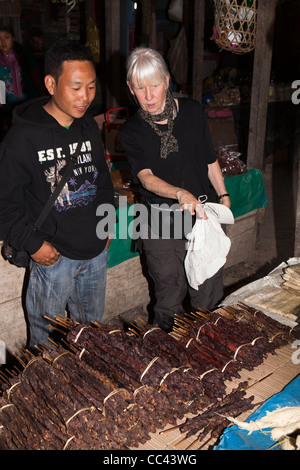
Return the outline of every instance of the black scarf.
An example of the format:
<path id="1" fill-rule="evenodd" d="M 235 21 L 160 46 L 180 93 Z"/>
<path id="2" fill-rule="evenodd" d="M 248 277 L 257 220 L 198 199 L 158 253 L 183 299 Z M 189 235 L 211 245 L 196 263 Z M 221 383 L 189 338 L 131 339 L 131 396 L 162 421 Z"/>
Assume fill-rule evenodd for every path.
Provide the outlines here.
<path id="1" fill-rule="evenodd" d="M 161 138 L 161 142 L 160 157 L 166 159 L 168 156 L 170 154 L 178 151 L 178 144 L 177 140 L 173 134 L 174 118 L 177 113 L 176 104 L 170 91 L 168 90 L 166 94 L 166 99 L 165 108 L 163 112 L 159 114 L 154 115 L 140 108 L 138 112 L 139 116 L 153 128 L 157 135 Z M 161 122 L 167 119 L 168 120 L 167 129 L 163 131 L 157 126 L 156 122 Z"/>

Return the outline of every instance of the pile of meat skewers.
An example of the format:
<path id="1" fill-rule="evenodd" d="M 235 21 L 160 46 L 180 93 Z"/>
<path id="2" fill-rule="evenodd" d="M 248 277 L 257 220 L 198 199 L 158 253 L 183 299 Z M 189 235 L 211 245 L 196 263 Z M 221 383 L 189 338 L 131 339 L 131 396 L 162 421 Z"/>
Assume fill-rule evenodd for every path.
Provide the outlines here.
<path id="1" fill-rule="evenodd" d="M 194 416 L 178 427 L 180 432 L 203 437 L 211 433 L 215 438 L 229 422 L 218 411 L 226 411 L 228 416 L 235 416 L 252 407 L 252 400 L 245 397 L 246 383 L 226 396 L 226 381 L 239 377 L 241 369 L 251 370 L 263 362 L 264 358 L 296 337 L 295 331 L 242 304 L 237 307 L 228 307 L 221 313 L 201 312 L 176 318 L 176 324 L 172 333 L 167 334 L 157 327 L 138 320 L 127 332 L 94 322 L 90 324 L 79 324 L 64 318 L 55 318 L 55 328 L 65 331 L 61 345 L 49 340 L 48 345 L 37 345 L 38 355 L 23 349 L 23 358 L 18 358 L 24 370 L 15 372 L 0 373 L 0 383 L 2 390 L 0 397 L 0 450 L 40 449 L 51 450 L 73 449 L 88 450 L 111 450 L 136 448 L 150 439 L 150 434 L 170 426 L 174 427 L 188 414 Z"/>

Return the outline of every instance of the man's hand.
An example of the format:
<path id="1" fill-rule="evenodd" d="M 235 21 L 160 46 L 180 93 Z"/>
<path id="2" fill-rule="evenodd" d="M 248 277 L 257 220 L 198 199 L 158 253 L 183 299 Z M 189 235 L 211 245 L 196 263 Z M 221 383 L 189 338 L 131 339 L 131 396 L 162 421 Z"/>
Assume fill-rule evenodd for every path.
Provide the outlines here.
<path id="1" fill-rule="evenodd" d="M 35 253 L 31 255 L 31 257 L 36 263 L 47 266 L 50 266 L 54 264 L 58 261 L 59 257 L 59 253 L 53 245 L 46 241 L 45 240 L 41 248 Z"/>
<path id="2" fill-rule="evenodd" d="M 111 238 L 108 238 L 107 241 L 105 248 L 108 250 L 110 246 L 110 244 L 112 240 Z"/>

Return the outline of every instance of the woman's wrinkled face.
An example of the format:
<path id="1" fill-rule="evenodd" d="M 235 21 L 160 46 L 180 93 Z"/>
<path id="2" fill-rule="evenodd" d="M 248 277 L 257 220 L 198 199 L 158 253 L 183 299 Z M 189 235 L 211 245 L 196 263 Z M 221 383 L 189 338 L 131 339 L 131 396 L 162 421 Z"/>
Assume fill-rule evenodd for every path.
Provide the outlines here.
<path id="1" fill-rule="evenodd" d="M 142 109 L 154 115 L 159 114 L 164 110 L 166 98 L 166 92 L 169 86 L 169 77 L 167 77 L 165 81 L 159 78 L 154 83 L 150 84 L 146 82 L 139 84 L 135 78 L 133 81 L 132 87 L 127 81 L 128 85 L 132 94 L 135 95 Z"/>
<path id="2" fill-rule="evenodd" d="M 12 50 L 13 46 L 14 39 L 11 33 L 10 33 L 6 31 L 0 31 L 0 49 L 3 55 L 6 55 Z"/>

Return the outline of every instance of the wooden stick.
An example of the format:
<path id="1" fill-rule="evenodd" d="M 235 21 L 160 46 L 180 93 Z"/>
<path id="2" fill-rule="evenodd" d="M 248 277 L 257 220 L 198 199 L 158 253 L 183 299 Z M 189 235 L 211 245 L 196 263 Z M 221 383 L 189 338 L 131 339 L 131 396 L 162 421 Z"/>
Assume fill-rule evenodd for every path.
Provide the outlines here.
<path id="1" fill-rule="evenodd" d="M 43 353 L 43 349 L 38 346 L 39 345 L 34 345 L 34 349 L 35 347 L 40 354 Z"/>
<path id="2" fill-rule="evenodd" d="M 44 317 L 44 318 L 51 321 L 52 322 L 56 323 L 60 325 L 61 323 L 58 318 L 59 317 L 54 317 L 54 318 L 46 316 L 45 314 Z"/>
<path id="3" fill-rule="evenodd" d="M 188 450 L 193 447 L 193 444 L 194 446 L 196 442 L 199 441 L 199 437 L 198 437 L 184 450 Z"/>
<path id="4" fill-rule="evenodd" d="M 64 331 L 58 328 L 53 326 L 54 325 L 49 324 L 48 326 L 50 326 L 53 330 L 57 331 L 62 334 L 65 335 L 66 335 L 66 331 Z"/>
<path id="5" fill-rule="evenodd" d="M 106 329 L 106 325 L 100 322 L 95 319 L 90 322 L 91 325 L 95 325 L 96 327 L 101 329 L 104 330 Z"/>
<path id="6" fill-rule="evenodd" d="M 8 377 L 6 377 L 4 373 L 0 371 L 0 376 L 2 379 L 2 381 L 10 385 L 10 382 Z"/>
<path id="7" fill-rule="evenodd" d="M 201 444 L 201 446 L 196 450 L 200 450 L 207 444 L 208 444 L 211 439 L 211 437 L 209 437 L 206 441 L 205 440 L 203 444 Z"/>
<path id="8" fill-rule="evenodd" d="M 75 354 L 79 351 L 80 351 L 80 347 L 77 345 L 73 343 L 71 344 L 67 343 L 63 338 L 61 342 L 69 349 Z"/>
<path id="9" fill-rule="evenodd" d="M 174 445 L 174 447 L 177 447 L 182 443 L 188 439 L 188 437 L 184 437 L 184 438 L 179 441 L 179 442 Z"/>
<path id="10" fill-rule="evenodd" d="M 18 375 L 22 372 L 15 366 L 12 368 L 16 370 L 16 374 Z"/>
<path id="11" fill-rule="evenodd" d="M 188 331 L 182 329 L 177 327 L 173 327 L 172 333 L 173 332 L 178 333 L 176 334 L 180 337 L 184 336 L 188 336 Z"/>
<path id="12" fill-rule="evenodd" d="M 130 332 L 131 331 L 135 336 L 140 336 L 140 333 L 135 330 L 132 328 L 128 328 Z"/>
<path id="13" fill-rule="evenodd" d="M 165 430 L 160 431 L 159 434 L 162 435 L 160 434 L 165 434 L 172 431 L 173 430 L 180 428 L 181 425 L 182 427 L 182 424 L 181 424 L 174 426 Z"/>
<path id="14" fill-rule="evenodd" d="M 277 446 L 279 446 L 285 441 L 286 437 L 285 436 L 282 440 L 278 441 L 267 449 L 267 450 L 271 450 Z"/>
<path id="15" fill-rule="evenodd" d="M 58 350 L 59 346 L 56 342 L 55 343 L 53 339 L 49 338 L 48 339 L 48 345 L 49 343 L 55 347 L 56 350 L 57 348 Z"/>
<path id="16" fill-rule="evenodd" d="M 59 323 L 68 325 L 71 324 L 76 323 L 74 322 L 76 321 L 72 320 L 64 315 L 59 315 L 54 317 Z"/>
<path id="17" fill-rule="evenodd" d="M 175 332 L 177 331 L 173 331 L 168 334 L 173 337 L 177 340 L 180 340 L 182 337 L 183 336 L 177 333 Z"/>
<path id="18" fill-rule="evenodd" d="M 13 378 L 17 375 L 16 374 L 9 370 L 8 370 L 5 372 L 11 376 L 11 378 Z"/>
<path id="19" fill-rule="evenodd" d="M 246 388 L 244 389 L 246 390 L 250 389 L 252 387 L 261 382 L 270 376 L 273 375 L 273 372 L 272 372 L 268 374 L 251 385 L 250 385 Z"/>
<path id="20" fill-rule="evenodd" d="M 14 356 L 20 363 L 25 369 L 26 365 L 21 359 L 21 358 L 14 353 Z"/>
<path id="21" fill-rule="evenodd" d="M 35 356 L 30 350 L 22 348 L 20 348 L 20 350 L 22 353 L 26 358 L 27 359 L 29 360 L 35 357 Z"/>
<path id="22" fill-rule="evenodd" d="M 147 322 L 143 319 L 144 318 L 138 317 L 137 322 L 142 324 L 143 326 L 147 326 Z"/>

